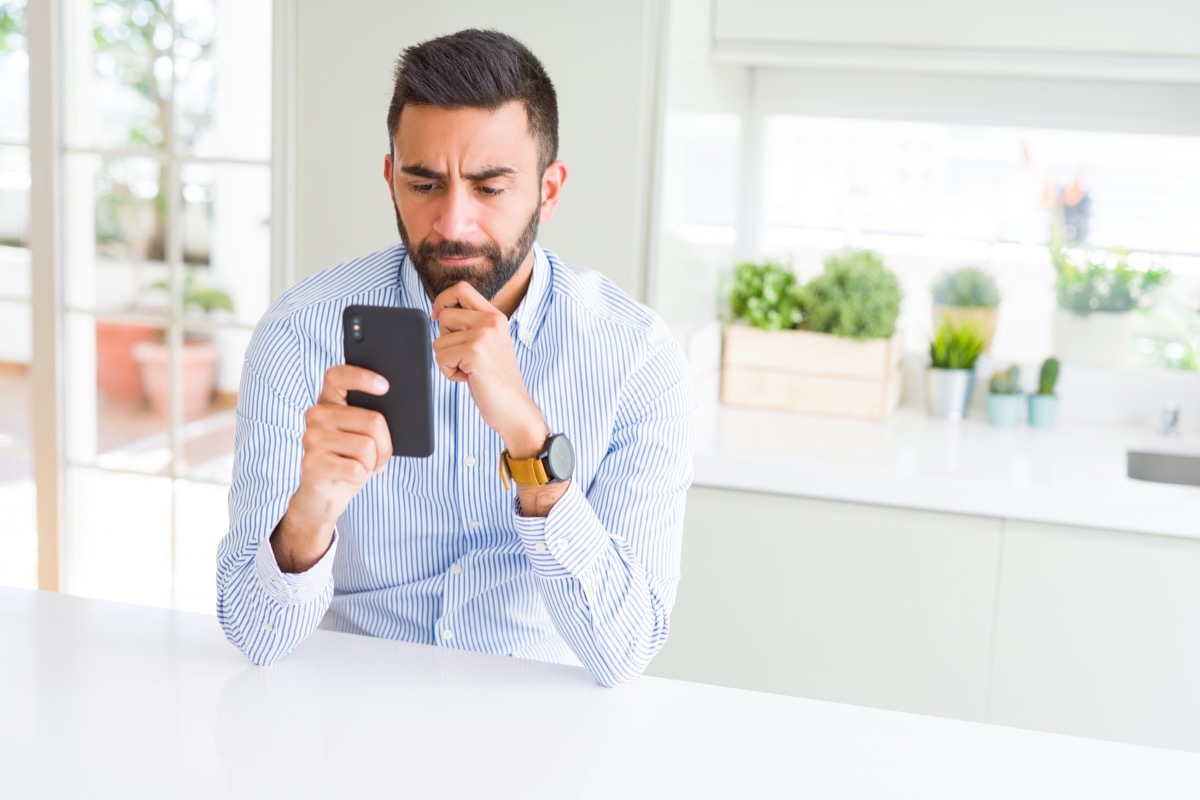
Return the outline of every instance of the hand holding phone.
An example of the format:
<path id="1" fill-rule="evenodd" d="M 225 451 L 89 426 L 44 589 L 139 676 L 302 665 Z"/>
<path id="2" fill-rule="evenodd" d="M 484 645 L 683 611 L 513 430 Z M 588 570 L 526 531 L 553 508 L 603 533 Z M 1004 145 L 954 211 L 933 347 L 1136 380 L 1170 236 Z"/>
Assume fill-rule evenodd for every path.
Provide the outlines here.
<path id="1" fill-rule="evenodd" d="M 429 321 L 424 313 L 416 309 L 375 306 L 353 305 L 343 311 L 344 352 L 346 364 L 367 369 L 384 377 L 389 385 L 386 393 L 379 395 L 350 390 L 346 397 L 349 405 L 378 411 L 383 416 L 390 434 L 393 456 L 428 457 L 434 452 L 432 381 L 432 348 Z"/>

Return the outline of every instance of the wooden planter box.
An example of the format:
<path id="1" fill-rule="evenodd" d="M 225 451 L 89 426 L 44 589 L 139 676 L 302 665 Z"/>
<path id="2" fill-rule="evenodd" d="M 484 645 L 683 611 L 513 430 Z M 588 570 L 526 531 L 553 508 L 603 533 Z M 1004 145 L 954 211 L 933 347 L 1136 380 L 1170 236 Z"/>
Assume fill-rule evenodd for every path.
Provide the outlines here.
<path id="1" fill-rule="evenodd" d="M 725 328 L 722 363 L 721 398 L 724 404 L 807 413 L 881 419 L 887 417 L 899 404 L 901 386 L 903 349 L 899 332 L 890 338 L 861 342 L 832 335 L 802 331 L 763 331 L 744 324 L 732 324 Z"/>

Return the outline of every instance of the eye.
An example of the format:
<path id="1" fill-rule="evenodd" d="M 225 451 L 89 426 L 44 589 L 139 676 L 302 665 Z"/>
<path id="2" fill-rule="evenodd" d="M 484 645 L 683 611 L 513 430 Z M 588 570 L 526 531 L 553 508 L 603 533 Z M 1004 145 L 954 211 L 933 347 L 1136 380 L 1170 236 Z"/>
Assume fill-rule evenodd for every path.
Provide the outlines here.
<path id="1" fill-rule="evenodd" d="M 409 184 L 409 190 L 417 194 L 426 194 L 432 192 L 436 185 L 432 183 L 425 183 L 421 184 Z"/>
<path id="2" fill-rule="evenodd" d="M 503 193 L 505 190 L 504 188 L 484 185 L 482 185 L 477 188 L 484 194 L 488 196 L 497 196 Z"/>

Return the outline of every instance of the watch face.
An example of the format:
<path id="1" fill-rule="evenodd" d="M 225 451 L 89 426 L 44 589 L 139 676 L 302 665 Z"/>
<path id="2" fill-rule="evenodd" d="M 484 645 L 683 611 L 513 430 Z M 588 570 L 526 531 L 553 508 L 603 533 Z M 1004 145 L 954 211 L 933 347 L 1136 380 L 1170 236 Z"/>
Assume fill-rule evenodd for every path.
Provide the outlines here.
<path id="1" fill-rule="evenodd" d="M 573 448 L 565 435 L 559 434 L 552 437 L 549 443 L 547 457 L 549 477 L 553 480 L 566 480 L 572 476 L 575 458 Z"/>

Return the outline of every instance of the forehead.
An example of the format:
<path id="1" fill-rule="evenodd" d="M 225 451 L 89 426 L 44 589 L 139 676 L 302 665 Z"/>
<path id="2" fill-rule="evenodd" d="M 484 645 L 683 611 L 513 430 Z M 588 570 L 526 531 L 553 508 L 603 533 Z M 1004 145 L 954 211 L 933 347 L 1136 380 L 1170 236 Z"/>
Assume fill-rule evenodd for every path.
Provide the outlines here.
<path id="1" fill-rule="evenodd" d="M 400 163 L 421 163 L 431 167 L 441 163 L 483 162 L 523 165 L 537 160 L 537 144 L 530 132 L 526 110 L 520 102 L 514 101 L 493 110 L 474 108 L 449 109 L 426 105 L 407 105 L 403 108 L 397 126 L 395 140 L 396 156 Z"/>

